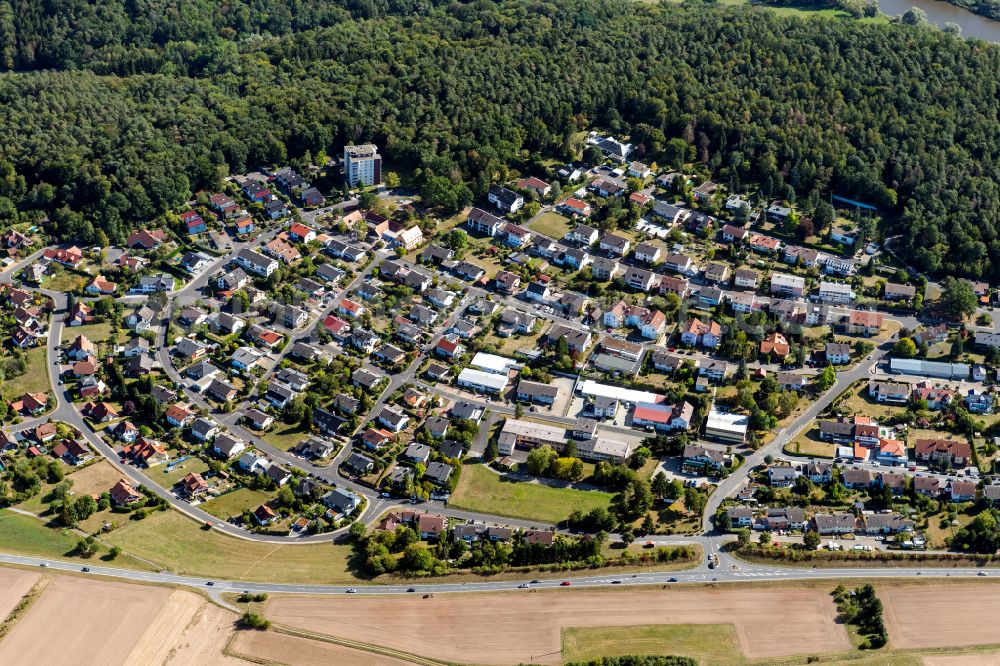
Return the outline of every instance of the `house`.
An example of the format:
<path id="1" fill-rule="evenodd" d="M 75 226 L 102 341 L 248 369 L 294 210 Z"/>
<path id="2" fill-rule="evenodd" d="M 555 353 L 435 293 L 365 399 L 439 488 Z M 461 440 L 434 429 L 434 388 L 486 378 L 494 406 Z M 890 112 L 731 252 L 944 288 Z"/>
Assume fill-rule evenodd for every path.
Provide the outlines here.
<path id="1" fill-rule="evenodd" d="M 771 276 L 770 281 L 770 293 L 796 297 L 802 297 L 805 291 L 805 281 L 804 277 L 774 272 Z"/>
<path id="2" fill-rule="evenodd" d="M 139 501 L 144 497 L 132 484 L 124 479 L 121 479 L 110 489 L 109 494 L 113 503 L 117 506 L 126 506 Z"/>
<path id="3" fill-rule="evenodd" d="M 437 356 L 445 358 L 454 358 L 460 356 L 464 353 L 464 347 L 456 336 L 452 335 L 444 335 L 438 341 L 434 350 Z"/>
<path id="4" fill-rule="evenodd" d="M 914 446 L 915 456 L 918 461 L 929 461 L 956 466 L 965 466 L 971 459 L 971 448 L 968 442 L 955 440 L 929 439 L 917 439 Z"/>
<path id="5" fill-rule="evenodd" d="M 431 446 L 414 441 L 410 443 L 403 453 L 403 458 L 407 461 L 414 464 L 422 464 L 426 465 L 431 455 Z"/>
<path id="6" fill-rule="evenodd" d="M 687 470 L 704 472 L 711 471 L 718 472 L 730 462 L 730 456 L 720 451 L 693 444 L 686 445 L 682 454 L 683 460 L 682 467 Z"/>
<path id="7" fill-rule="evenodd" d="M 542 197 L 547 196 L 551 191 L 551 186 L 547 183 L 536 177 L 528 177 L 519 179 L 516 184 L 517 188 L 523 190 L 529 190 L 534 192 L 537 196 Z"/>
<path id="8" fill-rule="evenodd" d="M 777 372 L 776 379 L 779 385 L 784 390 L 789 390 L 798 392 L 803 390 L 808 384 L 808 379 L 805 375 L 801 375 L 789 372 Z"/>
<path id="9" fill-rule="evenodd" d="M 944 491 L 944 482 L 938 477 L 930 477 L 921 475 L 913 477 L 913 488 L 915 493 L 933 498 L 939 497 Z"/>
<path id="10" fill-rule="evenodd" d="M 471 231 L 493 237 L 498 235 L 504 223 L 503 220 L 479 208 L 473 208 L 468 215 L 466 219 L 466 225 Z"/>
<path id="11" fill-rule="evenodd" d="M 737 287 L 747 289 L 757 289 L 759 277 L 757 272 L 751 269 L 741 268 L 735 271 L 734 276 L 734 285 Z"/>
<path id="12" fill-rule="evenodd" d="M 149 231 L 143 229 L 139 229 L 132 232 L 129 236 L 126 242 L 126 247 L 134 249 L 151 250 L 156 248 L 166 240 L 166 232 L 161 229 L 156 229 Z"/>
<path id="13" fill-rule="evenodd" d="M 339 314 L 344 315 L 352 319 L 357 319 L 364 313 L 364 306 L 347 298 L 343 298 L 338 305 L 337 310 Z"/>
<path id="14" fill-rule="evenodd" d="M 102 275 L 96 275 L 84 290 L 89 294 L 106 295 L 113 295 L 117 289 L 117 283 L 106 280 Z"/>
<path id="15" fill-rule="evenodd" d="M 167 422 L 172 426 L 180 428 L 186 427 L 194 420 L 194 413 L 186 407 L 180 404 L 174 404 L 167 408 L 164 415 Z"/>
<path id="16" fill-rule="evenodd" d="M 768 254 L 773 254 L 780 250 L 781 246 L 781 242 L 774 238 L 760 234 L 752 234 L 749 239 L 748 243 L 751 249 L 757 252 Z"/>
<path id="17" fill-rule="evenodd" d="M 830 236 L 831 241 L 845 245 L 852 246 L 857 238 L 857 232 L 852 230 L 848 230 L 841 227 L 835 227 L 831 227 Z"/>
<path id="18" fill-rule="evenodd" d="M 255 523 L 260 526 L 264 527 L 269 525 L 279 518 L 278 514 L 266 504 L 262 504 L 253 511 L 252 516 Z"/>
<path id="19" fill-rule="evenodd" d="M 301 254 L 297 248 L 285 241 L 282 234 L 267 243 L 264 247 L 264 252 L 285 264 L 291 265 L 301 259 Z"/>
<path id="20" fill-rule="evenodd" d="M 844 277 L 849 277 L 855 273 L 856 269 L 856 265 L 854 261 L 835 257 L 827 257 L 824 263 L 824 271 L 826 274 Z"/>
<path id="21" fill-rule="evenodd" d="M 190 274 L 199 274 L 207 268 L 211 264 L 212 260 L 208 255 L 202 252 L 189 252 L 184 253 L 181 258 L 179 264 L 181 268 Z"/>
<path id="22" fill-rule="evenodd" d="M 207 232 L 207 224 L 196 211 L 186 211 L 180 214 L 180 220 L 188 235 L 195 235 Z"/>
<path id="23" fill-rule="evenodd" d="M 293 241 L 301 243 L 307 243 L 316 239 L 316 231 L 310 227 L 301 223 L 293 223 L 288 231 L 289 236 Z"/>
<path id="24" fill-rule="evenodd" d="M 851 357 L 851 350 L 849 345 L 845 343 L 826 343 L 824 352 L 826 361 L 829 365 L 845 365 L 850 363 Z"/>
<path id="25" fill-rule="evenodd" d="M 612 280 L 619 270 L 619 262 L 612 258 L 596 257 L 591 265 L 591 273 L 594 279 L 599 280 Z M 650 274 L 650 285 L 652 282 L 652 274 Z"/>
<path id="26" fill-rule="evenodd" d="M 377 416 L 376 421 L 385 427 L 390 431 L 394 433 L 398 433 L 405 429 L 409 422 L 409 417 L 405 414 L 389 406 L 384 406 Z"/>
<path id="27" fill-rule="evenodd" d="M 123 420 L 111 427 L 111 431 L 118 440 L 128 444 L 135 442 L 139 434 L 138 428 L 131 421 Z"/>
<path id="28" fill-rule="evenodd" d="M 789 354 L 790 347 L 788 341 L 782 333 L 776 332 L 770 332 L 761 342 L 759 347 L 760 355 L 766 357 L 772 357 L 778 359 L 782 359 Z"/>
<path id="29" fill-rule="evenodd" d="M 33 394 L 26 393 L 16 400 L 10 403 L 10 407 L 13 412 L 23 415 L 38 415 L 46 410 L 48 402 L 48 398 L 45 393 L 41 392 Z"/>
<path id="30" fill-rule="evenodd" d="M 326 493 L 321 499 L 322 504 L 328 508 L 342 515 L 351 515 L 360 505 L 362 500 L 358 495 L 349 490 L 341 488 L 336 488 Z"/>
<path id="31" fill-rule="evenodd" d="M 627 238 L 613 234 L 607 232 L 600 240 L 599 246 L 601 250 L 606 252 L 611 256 L 620 258 L 624 258 L 628 253 L 631 246 L 631 242 Z"/>
<path id="32" fill-rule="evenodd" d="M 343 464 L 346 469 L 360 475 L 366 474 L 372 472 L 374 468 L 374 461 L 370 458 L 360 453 L 352 453 Z"/>
<path id="33" fill-rule="evenodd" d="M 201 474 L 195 473 L 190 473 L 181 480 L 180 484 L 183 494 L 190 499 L 196 498 L 201 496 L 208 492 L 209 486 Z"/>
<path id="34" fill-rule="evenodd" d="M 821 535 L 842 534 L 847 534 L 855 532 L 857 528 L 857 521 L 854 515 L 849 513 L 836 513 L 832 514 L 817 514 L 812 517 L 812 528 Z"/>
<path id="35" fill-rule="evenodd" d="M 498 185 L 494 184 L 489 187 L 488 194 L 488 201 L 505 213 L 513 213 L 520 209 L 524 204 L 524 199 L 521 195 L 514 191 Z"/>
<path id="36" fill-rule="evenodd" d="M 769 485 L 773 487 L 788 487 L 792 486 L 799 475 L 798 471 L 795 467 L 789 466 L 771 466 L 768 470 Z"/>
<path id="37" fill-rule="evenodd" d="M 849 468 L 842 471 L 842 481 L 845 487 L 853 489 L 866 489 L 871 486 L 874 480 L 874 475 L 870 470 L 853 468 Z"/>
<path id="38" fill-rule="evenodd" d="M 856 336 L 871 337 L 879 334 L 883 321 L 883 314 L 875 311 L 870 311 L 852 310 L 848 316 L 848 334 Z"/>
<path id="39" fill-rule="evenodd" d="M 287 470 L 276 464 L 271 464 L 264 473 L 279 487 L 285 485 L 292 477 L 291 473 Z"/>
<path id="40" fill-rule="evenodd" d="M 560 212 L 570 216 L 576 216 L 586 218 L 590 216 L 592 212 L 591 206 L 587 203 L 574 197 L 570 197 L 560 204 L 556 209 Z M 588 245 L 593 244 L 597 239 L 597 230 L 582 224 L 587 229 L 592 230 L 594 233 L 585 237 L 581 234 L 576 235 L 572 238 L 567 237 L 568 240 Z M 571 235 L 575 232 L 571 231 Z"/>
<path id="41" fill-rule="evenodd" d="M 279 268 L 278 261 L 248 248 L 243 248 L 238 252 L 234 261 L 240 267 L 252 273 L 261 277 L 268 277 Z"/>
<path id="42" fill-rule="evenodd" d="M 821 281 L 819 288 L 819 297 L 821 301 L 831 303 L 842 304 L 854 302 L 856 295 L 851 286 L 847 284 Z"/>
<path id="43" fill-rule="evenodd" d="M 649 264 L 653 264 L 659 261 L 661 257 L 661 250 L 658 245 L 645 241 L 637 244 L 634 251 L 636 260 Z M 683 257 L 687 260 L 684 264 L 684 269 L 678 271 L 682 272 L 690 267 L 690 259 L 682 255 L 669 255 L 668 259 L 673 256 Z M 669 265 L 668 265 L 671 270 L 679 270 Z"/>
<path id="44" fill-rule="evenodd" d="M 699 345 L 711 348 L 716 348 L 720 344 L 721 338 L 721 327 L 716 321 L 711 321 L 707 324 L 696 318 L 692 318 L 685 323 L 682 329 L 681 338 L 681 342 L 686 345 L 693 346 Z"/>
<path id="45" fill-rule="evenodd" d="M 591 333 L 587 330 L 581 330 L 568 327 L 562 324 L 554 324 L 545 336 L 547 344 L 554 344 L 561 339 L 565 340 L 570 351 L 581 355 L 591 343 L 592 339 Z"/>
<path id="46" fill-rule="evenodd" d="M 67 321 L 67 325 L 72 327 L 84 325 L 92 321 L 93 318 L 91 314 L 92 308 L 82 301 L 77 301 L 71 309 L 68 315 Z"/>
<path id="47" fill-rule="evenodd" d="M 165 446 L 160 442 L 140 437 L 137 441 L 136 445 L 131 449 L 131 455 L 134 461 L 138 464 L 148 468 L 154 467 L 165 463 L 170 459 Z"/>
<path id="48" fill-rule="evenodd" d="M 446 486 L 451 477 L 453 469 L 451 465 L 439 462 L 432 462 L 427 465 L 423 479 L 437 486 L 442 487 Z"/>
<path id="49" fill-rule="evenodd" d="M 894 382 L 878 381 L 869 381 L 868 391 L 869 395 L 879 402 L 897 404 L 905 404 L 909 401 L 910 393 L 910 386 L 907 384 Z"/>
<path id="50" fill-rule="evenodd" d="M 256 408 L 251 408 L 244 411 L 242 416 L 243 420 L 256 430 L 265 430 L 273 424 L 274 418 L 268 414 Z"/>
<path id="51" fill-rule="evenodd" d="M 650 291 L 656 282 L 657 275 L 650 271 L 635 267 L 628 267 L 623 277 L 625 285 L 635 290 L 646 292 Z"/>
<path id="52" fill-rule="evenodd" d="M 545 405 L 552 405 L 558 394 L 558 387 L 528 380 L 520 380 L 517 386 L 516 395 L 519 401 Z"/>
<path id="53" fill-rule="evenodd" d="M 892 465 L 905 465 L 908 459 L 905 441 L 894 439 L 880 439 L 879 448 L 877 455 L 877 460 L 883 464 Z"/>
<path id="54" fill-rule="evenodd" d="M 523 294 L 526 299 L 531 301 L 542 302 L 547 300 L 552 297 L 547 284 L 537 281 L 533 281 L 528 287 Z"/>
<path id="55" fill-rule="evenodd" d="M 214 378 L 206 390 L 206 394 L 219 402 L 225 403 L 233 400 L 237 397 L 238 393 L 237 389 L 229 383 L 218 378 Z"/>
<path id="56" fill-rule="evenodd" d="M 627 189 L 621 182 L 609 177 L 598 177 L 588 185 L 588 188 L 600 197 L 620 197 Z"/>
<path id="57" fill-rule="evenodd" d="M 971 388 L 964 398 L 965 405 L 969 412 L 975 414 L 992 414 L 994 410 L 994 399 L 992 393 L 979 393 Z"/>
<path id="58" fill-rule="evenodd" d="M 753 514 L 752 510 L 746 507 L 729 507 L 727 510 L 727 515 L 732 528 L 742 528 L 751 526 L 753 522 Z"/>
<path id="59" fill-rule="evenodd" d="M 956 391 L 946 388 L 940 388 L 934 387 L 926 382 L 921 382 L 914 390 L 912 396 L 914 400 L 925 401 L 927 404 L 927 408 L 933 411 L 939 411 L 945 408 L 952 403 L 956 395 Z"/>
<path id="60" fill-rule="evenodd" d="M 673 405 L 662 403 L 655 403 L 639 402 L 635 404 L 632 415 L 632 422 L 633 426 L 663 431 L 686 430 L 690 427 L 690 422 L 693 415 L 693 406 L 687 401 Z"/>
<path id="61" fill-rule="evenodd" d="M 508 295 L 516 292 L 520 288 L 521 280 L 519 276 L 509 271 L 503 270 L 499 270 L 494 279 L 494 284 L 497 291 Z"/>

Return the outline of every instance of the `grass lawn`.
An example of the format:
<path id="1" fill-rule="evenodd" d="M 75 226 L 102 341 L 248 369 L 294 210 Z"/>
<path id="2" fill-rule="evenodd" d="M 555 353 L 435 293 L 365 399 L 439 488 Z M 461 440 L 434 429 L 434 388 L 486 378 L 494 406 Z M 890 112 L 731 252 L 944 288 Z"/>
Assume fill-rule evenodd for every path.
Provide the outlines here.
<path id="1" fill-rule="evenodd" d="M 548 487 L 537 483 L 506 481 L 499 475 L 481 465 L 468 465 L 463 468 L 459 483 L 449 502 L 450 507 L 554 524 L 566 519 L 573 510 L 579 509 L 585 512 L 597 507 L 607 508 L 613 495 L 605 492 Z"/>
<path id="2" fill-rule="evenodd" d="M 64 334 L 63 341 L 68 342 L 74 340 L 77 336 L 82 335 L 86 337 L 93 343 L 100 343 L 106 341 L 110 337 L 113 326 L 111 322 L 104 322 L 72 327 L 64 327 L 63 332 Z"/>
<path id="3" fill-rule="evenodd" d="M 162 465 L 147 472 L 147 476 L 165 489 L 170 489 L 189 474 L 193 473 L 204 474 L 209 468 L 207 463 L 199 458 L 191 456 L 181 463 L 170 468 L 166 465 Z"/>
<path id="4" fill-rule="evenodd" d="M 261 437 L 270 444 L 282 450 L 287 451 L 303 440 L 309 438 L 309 431 L 305 429 L 299 424 L 289 425 L 280 423 Z"/>
<path id="5" fill-rule="evenodd" d="M 85 285 L 92 279 L 69 270 L 61 269 L 57 269 L 57 273 L 47 278 L 43 286 L 46 290 L 65 292 L 74 290 Z"/>
<path id="6" fill-rule="evenodd" d="M 878 402 L 869 396 L 866 382 L 861 383 L 850 387 L 838 397 L 839 403 L 847 414 L 859 414 L 869 416 L 878 420 L 885 420 L 894 415 L 902 414 L 907 410 L 903 407 L 896 406 Z"/>
<path id="7" fill-rule="evenodd" d="M 520 351 L 529 351 L 537 346 L 539 340 L 542 335 L 541 329 L 531 334 L 517 334 L 504 338 L 490 333 L 485 340 L 486 343 L 498 345 L 498 355 L 510 356 Z"/>
<path id="8" fill-rule="evenodd" d="M 835 445 L 831 443 L 823 441 L 819 439 L 819 429 L 815 421 L 806 429 L 787 444 L 783 449 L 786 454 L 809 456 L 824 458 L 833 458 L 835 453 Z"/>
<path id="9" fill-rule="evenodd" d="M 722 663 L 729 664 L 745 661 L 734 626 L 729 624 L 670 624 L 666 625 L 638 625 L 619 627 L 575 627 L 565 628 L 562 633 L 563 661 L 588 661 L 606 657 L 633 655 L 675 655 L 696 658 L 700 664 Z"/>
<path id="10" fill-rule="evenodd" d="M 32 556 L 84 560 L 73 555 L 77 542 L 83 537 L 68 530 L 48 528 L 42 520 L 15 513 L 5 509 L 0 509 L 0 550 Z M 113 561 L 114 565 L 128 568 L 149 570 L 151 566 L 136 559 L 123 554 Z M 101 541 L 107 543 L 102 536 Z"/>
<path id="11" fill-rule="evenodd" d="M 291 545 L 279 545 L 255 542 L 229 537 L 212 530 L 205 530 L 196 523 L 173 511 L 156 513 L 141 521 L 132 521 L 111 533 L 106 540 L 178 574 L 264 582 L 335 584 L 357 582 L 349 570 L 350 546 L 327 543 Z"/>
<path id="12" fill-rule="evenodd" d="M 200 507 L 209 513 L 223 519 L 227 519 L 232 516 L 239 515 L 246 509 L 252 510 L 271 499 L 270 494 L 245 488 L 241 488 L 206 502 Z"/>
<path id="13" fill-rule="evenodd" d="M 1 391 L 5 399 L 10 400 L 20 396 L 27 392 L 32 393 L 50 391 L 50 385 L 47 366 L 46 348 L 44 346 L 30 349 L 25 352 L 26 370 L 23 374 L 3 381 Z"/>
<path id="14" fill-rule="evenodd" d="M 529 224 L 528 228 L 536 232 L 544 235 L 554 240 L 561 240 L 570 230 L 568 218 L 551 211 L 542 214 Z"/>

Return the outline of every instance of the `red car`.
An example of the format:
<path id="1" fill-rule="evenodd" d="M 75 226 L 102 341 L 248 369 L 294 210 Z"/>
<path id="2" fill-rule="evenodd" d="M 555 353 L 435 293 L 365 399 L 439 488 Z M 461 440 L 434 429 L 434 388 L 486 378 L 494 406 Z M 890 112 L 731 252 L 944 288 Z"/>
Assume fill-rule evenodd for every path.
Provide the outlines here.
<path id="1" fill-rule="evenodd" d="M 564 586 L 570 586 L 572 582 L 568 581 L 564 581 L 559 585 Z"/>

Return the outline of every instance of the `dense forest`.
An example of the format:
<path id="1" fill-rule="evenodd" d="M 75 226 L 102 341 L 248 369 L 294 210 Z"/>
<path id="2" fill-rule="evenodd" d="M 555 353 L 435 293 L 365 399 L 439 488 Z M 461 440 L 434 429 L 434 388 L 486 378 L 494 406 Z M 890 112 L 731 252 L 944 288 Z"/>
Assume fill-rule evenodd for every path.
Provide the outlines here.
<path id="1" fill-rule="evenodd" d="M 880 205 L 917 265 L 939 273 L 1000 278 L 1000 176 L 999 48 L 923 27 L 781 17 L 761 8 L 728 8 L 695 2 L 655 5 L 574 0 L 439 2 L 424 0 L 228 0 L 119 0 L 97 3 L 86 0 L 0 1 L 0 46 L 5 66 L 19 71 L 0 76 L 0 221 L 45 213 L 55 234 L 80 241 L 121 240 L 129 228 L 187 200 L 193 190 L 216 185 L 225 172 L 337 153 L 346 141 L 373 140 L 400 170 L 415 170 L 416 180 L 441 207 L 461 205 L 534 154 L 573 158 L 578 130 L 595 127 L 631 134 L 643 159 L 669 165 L 694 161 L 730 187 L 791 199 L 838 193 Z"/>

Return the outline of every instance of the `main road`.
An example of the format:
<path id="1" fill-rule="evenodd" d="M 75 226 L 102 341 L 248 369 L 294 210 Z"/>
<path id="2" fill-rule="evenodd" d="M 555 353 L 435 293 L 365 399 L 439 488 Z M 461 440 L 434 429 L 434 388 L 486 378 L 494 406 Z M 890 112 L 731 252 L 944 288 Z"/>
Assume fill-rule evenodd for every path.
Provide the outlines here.
<path id="1" fill-rule="evenodd" d="M 818 569 L 770 566 L 741 563 L 714 569 L 701 568 L 672 572 L 645 572 L 638 568 L 635 573 L 603 572 L 591 575 L 571 575 L 553 577 L 539 573 L 540 578 L 481 582 L 442 582 L 424 583 L 319 585 L 270 583 L 251 581 L 222 581 L 211 578 L 142 571 L 7 554 L 0 554 L 0 563 L 32 567 L 43 567 L 57 571 L 80 572 L 86 567 L 89 575 L 106 577 L 128 582 L 164 584 L 210 590 L 216 595 L 223 593 L 251 593 L 321 595 L 352 593 L 367 595 L 391 595 L 512 591 L 520 589 L 559 589 L 565 587 L 591 588 L 618 585 L 631 587 L 657 585 L 663 587 L 679 584 L 738 583 L 765 581 L 794 581 L 843 579 L 934 578 L 971 578 L 986 575 L 986 570 L 971 567 L 941 568 L 840 568 Z"/>

